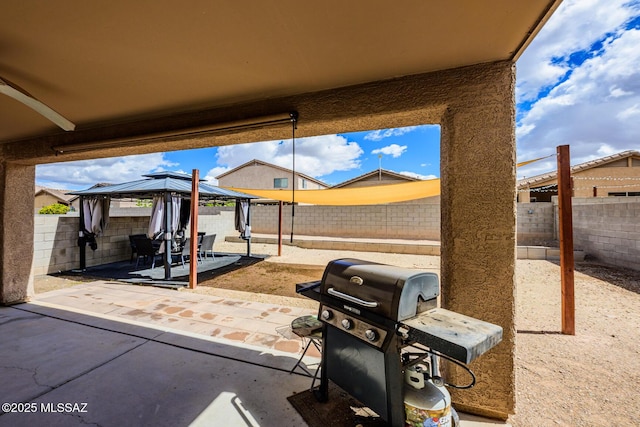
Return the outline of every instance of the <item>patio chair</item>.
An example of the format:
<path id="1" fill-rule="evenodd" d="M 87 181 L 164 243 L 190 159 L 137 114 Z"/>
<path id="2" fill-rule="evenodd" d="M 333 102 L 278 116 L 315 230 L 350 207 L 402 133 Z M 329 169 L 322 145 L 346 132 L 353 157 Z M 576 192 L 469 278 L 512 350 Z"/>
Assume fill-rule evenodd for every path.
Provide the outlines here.
<path id="1" fill-rule="evenodd" d="M 202 240 L 200 247 L 200 251 L 201 258 L 207 258 L 207 254 L 210 253 L 213 259 L 215 256 L 213 249 L 214 241 L 215 243 L 216 234 L 212 234 L 210 235 L 203 235 Z"/>
<path id="2" fill-rule="evenodd" d="M 134 258 L 134 254 L 137 254 L 137 249 L 134 240 L 137 238 L 144 238 L 147 236 L 144 234 L 134 234 L 129 236 L 131 250 L 131 254 L 130 263 L 132 263 Z"/>
<path id="3" fill-rule="evenodd" d="M 151 239 L 145 236 L 143 237 L 134 237 L 133 241 L 136 248 L 136 253 L 137 257 L 136 262 L 136 267 L 138 267 L 140 258 L 144 258 L 145 264 L 150 256 L 151 257 L 152 263 L 151 268 L 155 268 L 155 261 L 158 254 L 158 250 L 154 246 Z"/>
<path id="4" fill-rule="evenodd" d="M 182 261 L 182 266 L 185 267 L 185 258 L 190 256 L 190 238 L 186 238 L 184 242 L 184 245 L 180 253 L 181 263 Z M 197 261 L 201 261 L 199 245 L 197 251 L 196 257 L 197 255 Z"/>

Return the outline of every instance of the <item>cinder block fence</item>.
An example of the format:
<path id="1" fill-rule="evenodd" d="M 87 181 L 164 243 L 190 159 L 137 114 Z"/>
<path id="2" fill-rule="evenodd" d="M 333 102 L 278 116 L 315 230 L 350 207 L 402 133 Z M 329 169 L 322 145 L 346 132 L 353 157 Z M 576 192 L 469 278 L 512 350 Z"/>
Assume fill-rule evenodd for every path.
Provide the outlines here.
<path id="1" fill-rule="evenodd" d="M 427 203 L 363 206 L 296 206 L 294 222 L 295 235 L 384 239 L 425 240 L 440 240 L 440 204 Z M 611 198 L 573 198 L 574 247 L 608 264 L 640 269 L 640 197 Z M 79 250 L 77 244 L 79 219 L 77 214 L 61 215 L 36 215 L 35 220 L 33 273 L 39 275 L 79 268 Z M 128 235 L 146 233 L 151 209 L 145 208 L 114 209 L 110 216 L 110 223 L 104 234 L 97 239 L 98 247 L 96 251 L 87 248 L 87 266 L 97 265 L 129 259 L 131 255 Z M 519 246 L 536 245 L 557 238 L 557 203 L 518 203 L 517 228 Z M 236 237 L 233 208 L 201 208 L 199 218 L 199 230 L 217 234 L 217 242 L 228 236 Z M 252 230 L 254 234 L 277 234 L 279 220 L 278 205 L 252 206 L 251 213 Z M 286 236 L 291 231 L 291 206 L 285 206 L 282 214 L 283 232 Z M 527 251 L 543 249 L 529 246 Z"/>

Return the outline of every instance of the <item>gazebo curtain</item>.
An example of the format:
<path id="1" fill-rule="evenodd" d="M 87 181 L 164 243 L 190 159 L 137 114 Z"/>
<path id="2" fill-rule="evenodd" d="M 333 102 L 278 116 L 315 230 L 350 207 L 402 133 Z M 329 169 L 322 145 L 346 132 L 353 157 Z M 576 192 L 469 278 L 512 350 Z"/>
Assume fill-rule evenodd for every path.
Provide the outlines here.
<path id="1" fill-rule="evenodd" d="M 180 223 L 181 211 L 181 197 L 177 195 L 171 195 L 169 205 L 165 201 L 165 195 L 158 195 L 153 197 L 152 211 L 149 224 L 148 233 L 149 238 L 156 239 L 167 231 L 171 234 L 172 240 L 177 231 Z M 169 223 L 169 230 L 165 230 L 165 218 L 167 214 L 170 214 Z M 164 249 L 164 246 L 161 246 L 161 253 Z M 166 212 L 169 208 L 169 213 Z"/>
<path id="2" fill-rule="evenodd" d="M 249 201 L 245 199 L 236 201 L 235 218 L 235 226 L 236 230 L 240 232 L 240 238 L 247 240 L 251 237 L 251 228 L 249 224 Z"/>
<path id="3" fill-rule="evenodd" d="M 81 209 L 82 209 L 81 238 L 78 243 L 83 245 L 88 244 L 94 252 L 97 248 L 96 237 L 103 233 L 108 224 L 109 216 L 110 198 L 106 197 L 93 197 L 89 198 L 82 198 Z"/>

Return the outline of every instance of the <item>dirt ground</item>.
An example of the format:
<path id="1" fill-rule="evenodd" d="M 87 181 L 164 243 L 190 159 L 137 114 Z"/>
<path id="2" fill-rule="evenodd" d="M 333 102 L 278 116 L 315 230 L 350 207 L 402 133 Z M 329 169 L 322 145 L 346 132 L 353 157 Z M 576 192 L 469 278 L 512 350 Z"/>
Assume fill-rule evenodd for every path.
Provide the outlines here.
<path id="1" fill-rule="evenodd" d="M 604 266 L 589 262 L 577 263 L 575 276 L 576 336 L 561 335 L 560 304 L 560 269 L 557 263 L 547 261 L 517 260 L 516 414 L 507 421 L 515 427 L 525 427 L 555 425 L 563 426 L 640 425 L 640 394 L 636 391 L 640 380 L 640 272 Z M 206 294 L 227 291 L 248 291 L 253 298 L 282 298 L 305 305 L 311 301 L 294 293 L 295 284 L 320 279 L 327 261 L 337 258 L 353 257 L 402 266 L 439 270 L 439 257 L 372 253 L 354 253 L 342 251 L 323 251 L 284 247 L 283 256 L 271 258 L 200 284 L 194 292 Z M 253 252 L 274 255 L 275 248 L 271 245 L 254 245 Z M 36 280 L 36 293 L 61 285 L 47 285 L 47 278 Z M 224 250 L 242 252 L 244 247 L 226 243 Z"/>

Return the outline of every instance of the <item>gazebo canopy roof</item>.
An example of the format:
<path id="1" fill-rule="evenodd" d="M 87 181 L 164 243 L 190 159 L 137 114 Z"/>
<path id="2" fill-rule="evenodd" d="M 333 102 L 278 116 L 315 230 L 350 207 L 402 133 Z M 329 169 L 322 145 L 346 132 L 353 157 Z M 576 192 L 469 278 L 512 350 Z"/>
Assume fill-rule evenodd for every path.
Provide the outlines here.
<path id="1" fill-rule="evenodd" d="M 92 188 L 68 193 L 69 194 L 80 196 L 108 196 L 112 198 L 151 198 L 156 195 L 171 193 L 187 196 L 191 195 L 192 186 L 191 182 L 192 178 L 191 175 L 177 172 L 164 171 L 150 174 L 142 175 L 147 178 L 134 181 L 118 184 Z M 210 200 L 217 199 L 221 200 L 236 199 L 255 199 L 256 197 L 251 195 L 218 187 L 199 182 L 199 198 L 205 200 Z"/>

